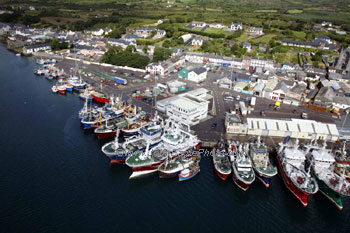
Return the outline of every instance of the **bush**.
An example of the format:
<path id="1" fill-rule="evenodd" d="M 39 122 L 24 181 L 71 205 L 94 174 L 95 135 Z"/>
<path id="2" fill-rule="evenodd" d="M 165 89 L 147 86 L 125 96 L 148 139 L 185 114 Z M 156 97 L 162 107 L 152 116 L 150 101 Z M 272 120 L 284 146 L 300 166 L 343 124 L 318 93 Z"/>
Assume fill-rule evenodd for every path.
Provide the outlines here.
<path id="1" fill-rule="evenodd" d="M 129 46 L 123 51 L 117 47 L 113 47 L 108 50 L 103 56 L 101 60 L 102 62 L 115 65 L 121 66 L 125 66 L 144 69 L 146 65 L 150 62 L 149 58 L 147 56 L 143 56 L 132 52 L 133 48 Z"/>

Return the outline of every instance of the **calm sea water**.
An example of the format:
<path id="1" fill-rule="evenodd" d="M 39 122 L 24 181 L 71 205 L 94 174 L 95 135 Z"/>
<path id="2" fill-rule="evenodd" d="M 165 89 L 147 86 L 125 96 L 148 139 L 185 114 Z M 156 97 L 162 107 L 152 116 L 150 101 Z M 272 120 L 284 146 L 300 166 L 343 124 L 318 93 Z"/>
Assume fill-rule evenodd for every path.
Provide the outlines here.
<path id="1" fill-rule="evenodd" d="M 93 133 L 83 131 L 77 118 L 77 112 L 83 104 L 76 94 L 58 95 L 51 92 L 52 82 L 34 75 L 35 62 L 33 58 L 17 57 L 0 45 L 0 219 L 0 232 L 8 233 L 69 232 L 99 233 L 120 232 L 350 232 L 350 199 L 344 200 L 344 211 L 339 211 L 320 193 L 309 198 L 309 207 L 304 208 L 286 188 L 280 177 L 275 177 L 268 191 L 257 181 L 244 193 L 230 179 L 223 183 L 213 172 L 210 157 L 203 157 L 201 164 L 201 171 L 198 176 L 188 181 L 179 183 L 176 179 L 162 180 L 156 177 L 129 181 L 130 169 L 124 165 L 110 166 L 108 158 L 99 150 L 104 142 L 99 142 Z"/>

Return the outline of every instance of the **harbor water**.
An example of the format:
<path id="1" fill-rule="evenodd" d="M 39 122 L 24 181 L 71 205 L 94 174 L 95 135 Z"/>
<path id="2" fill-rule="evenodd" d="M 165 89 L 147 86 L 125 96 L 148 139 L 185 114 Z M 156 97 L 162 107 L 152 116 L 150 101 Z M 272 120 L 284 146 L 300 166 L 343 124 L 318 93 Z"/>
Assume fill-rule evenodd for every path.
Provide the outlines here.
<path id="1" fill-rule="evenodd" d="M 202 156 L 200 173 L 191 180 L 180 182 L 176 179 L 163 180 L 156 176 L 135 180 L 128 180 L 132 170 L 123 165 L 110 165 L 109 160 L 101 151 L 101 147 L 105 141 L 98 141 L 93 133 L 82 130 L 77 114 L 84 104 L 76 94 L 69 93 L 65 96 L 52 93 L 51 88 L 54 82 L 34 75 L 35 59 L 16 56 L 0 46 L 0 198 L 0 232 L 8 233 L 75 232 L 93 233 L 128 232 L 297 232 L 350 232 L 350 199 L 344 199 L 344 209 L 340 212 L 320 193 L 309 197 L 309 206 L 305 209 L 288 190 L 279 176 L 273 178 L 269 190 L 257 181 L 245 192 L 239 189 L 230 178 L 224 182 L 214 173 L 210 156 Z"/>

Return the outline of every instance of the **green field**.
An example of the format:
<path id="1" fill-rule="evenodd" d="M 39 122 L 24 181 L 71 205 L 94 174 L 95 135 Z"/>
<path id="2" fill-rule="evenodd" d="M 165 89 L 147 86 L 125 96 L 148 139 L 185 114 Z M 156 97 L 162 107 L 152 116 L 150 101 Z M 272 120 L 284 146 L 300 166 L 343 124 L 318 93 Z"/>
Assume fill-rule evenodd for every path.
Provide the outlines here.
<path id="1" fill-rule="evenodd" d="M 266 34 L 259 37 L 251 40 L 254 43 L 268 43 L 272 38 L 276 37 L 276 34 L 272 34 L 274 33 L 270 34 Z"/>
<path id="2" fill-rule="evenodd" d="M 242 33 L 240 37 L 236 38 L 236 40 L 240 42 L 244 42 L 248 39 L 248 35 L 246 33 Z"/>
<path id="3" fill-rule="evenodd" d="M 219 34 L 225 34 L 228 32 L 222 29 L 212 28 L 208 28 L 204 31 L 208 33 Z"/>
<path id="4" fill-rule="evenodd" d="M 286 11 L 291 14 L 298 14 L 303 12 L 303 10 L 300 10 L 295 9 L 291 10 Z"/>

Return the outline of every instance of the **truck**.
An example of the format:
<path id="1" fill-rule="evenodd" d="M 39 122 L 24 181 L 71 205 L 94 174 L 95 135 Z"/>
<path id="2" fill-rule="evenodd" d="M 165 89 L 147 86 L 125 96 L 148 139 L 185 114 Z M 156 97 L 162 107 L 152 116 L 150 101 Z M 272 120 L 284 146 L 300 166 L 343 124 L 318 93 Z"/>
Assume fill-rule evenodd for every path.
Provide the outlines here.
<path id="1" fill-rule="evenodd" d="M 252 97 L 250 102 L 250 106 L 254 107 L 256 103 L 256 97 Z"/>
<path id="2" fill-rule="evenodd" d="M 127 80 L 122 78 L 118 77 L 115 76 L 113 79 L 116 83 L 126 85 L 127 84 Z"/>
<path id="3" fill-rule="evenodd" d="M 240 110 L 242 115 L 247 115 L 247 109 L 244 102 L 242 101 L 239 102 Z"/>

